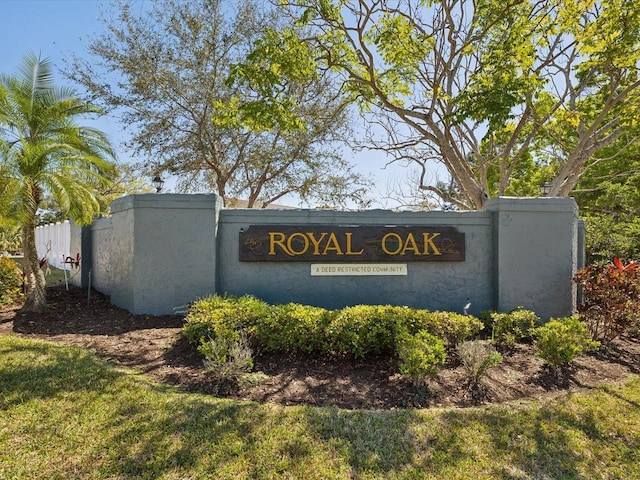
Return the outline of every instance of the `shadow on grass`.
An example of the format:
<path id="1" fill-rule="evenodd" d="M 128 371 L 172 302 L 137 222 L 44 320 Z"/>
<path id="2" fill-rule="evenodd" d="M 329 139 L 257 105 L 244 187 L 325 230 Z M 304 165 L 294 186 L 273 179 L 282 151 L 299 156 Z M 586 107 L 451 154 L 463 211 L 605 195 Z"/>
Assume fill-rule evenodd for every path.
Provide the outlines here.
<path id="1" fill-rule="evenodd" d="M 439 410 L 345 410 L 334 408 L 291 407 L 214 399 L 201 395 L 185 394 L 146 383 L 143 377 L 120 373 L 81 349 L 62 347 L 16 338 L 0 338 L 0 378 L 2 409 L 33 399 L 52 397 L 70 392 L 88 392 L 87 396 L 69 396 L 67 407 L 91 397 L 92 416 L 76 427 L 82 432 L 91 431 L 92 443 L 81 442 L 83 450 L 66 452 L 64 459 L 47 459 L 48 465 L 60 463 L 55 476 L 62 478 L 68 474 L 100 478 L 368 478 L 450 478 L 454 479 L 583 478 L 593 471 L 592 478 L 621 478 L 614 469 L 637 468 L 640 438 L 633 428 L 629 434 L 616 431 L 617 411 L 626 408 L 625 416 L 632 424 L 640 415 L 637 398 L 617 389 L 595 391 L 579 403 L 571 394 L 543 406 L 510 406 Z M 48 455 L 57 454 L 44 439 L 35 446 Z M 45 417 L 36 420 L 42 428 L 54 431 L 58 428 Z M 603 417 L 588 402 L 608 403 Z"/>
<path id="2" fill-rule="evenodd" d="M 323 409 L 308 409 L 308 426 L 332 445 L 337 445 L 352 469 L 354 478 L 374 473 L 382 477 L 421 478 L 486 478 L 497 479 L 542 478 L 566 479 L 591 478 L 619 478 L 611 471 L 635 469 L 628 479 L 640 474 L 637 466 L 640 459 L 640 438 L 634 429 L 630 439 L 610 432 L 616 428 L 616 418 L 603 418 L 593 411 L 574 405 L 573 396 L 569 395 L 542 407 L 496 407 L 431 411 L 410 410 L 393 412 L 371 411 L 354 412 Z M 612 401 L 613 411 L 620 407 L 619 398 L 633 407 L 632 418 L 640 418 L 637 403 L 613 389 L 607 392 Z"/>
<path id="3" fill-rule="evenodd" d="M 338 450 L 356 477 L 365 472 L 373 472 L 385 474 L 400 471 L 413 464 L 415 454 L 415 440 L 412 435 L 410 426 L 417 418 L 411 410 L 387 411 L 377 410 L 350 411 L 333 408 L 329 409 L 319 409 L 310 408 L 306 409 L 308 426 L 318 436 Z"/>
<path id="4" fill-rule="evenodd" d="M 6 409 L 14 405 L 38 398 L 43 399 L 70 392 L 99 390 L 109 385 L 121 374 L 109 367 L 107 363 L 86 350 L 68 347 L 58 347 L 51 344 L 10 336 L 3 336 L 0 342 L 0 409 Z"/>

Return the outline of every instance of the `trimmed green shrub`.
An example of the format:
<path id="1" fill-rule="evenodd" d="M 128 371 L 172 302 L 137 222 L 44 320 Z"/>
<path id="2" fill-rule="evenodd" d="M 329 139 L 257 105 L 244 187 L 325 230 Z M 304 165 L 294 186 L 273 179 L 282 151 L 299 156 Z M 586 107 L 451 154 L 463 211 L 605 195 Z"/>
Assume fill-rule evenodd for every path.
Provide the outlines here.
<path id="1" fill-rule="evenodd" d="M 497 312 L 490 310 L 486 310 L 481 312 L 480 317 L 480 321 L 482 322 L 483 326 L 483 330 L 487 331 L 488 332 L 492 332 L 493 324 L 492 315 L 493 315 Z"/>
<path id="2" fill-rule="evenodd" d="M 449 347 L 454 347 L 466 340 L 475 336 L 482 330 L 484 326 L 480 320 L 475 317 L 452 312 L 447 312 L 438 311 L 427 314 L 427 318 L 431 323 L 431 328 L 425 325 L 425 329 L 440 338 L 444 340 Z"/>
<path id="3" fill-rule="evenodd" d="M 328 342 L 326 335 L 326 326 L 331 317 L 331 312 L 323 308 L 290 303 L 289 304 L 272 306 L 266 315 L 256 321 L 254 330 L 256 342 L 266 351 L 272 352 L 277 351 L 295 352 L 300 351 L 308 353 L 324 351 Z"/>
<path id="4" fill-rule="evenodd" d="M 536 327 L 540 322 L 539 318 L 534 312 L 519 307 L 509 313 L 497 313 L 495 312 L 490 315 L 491 320 L 490 322 L 492 330 L 492 340 L 497 343 L 512 345 L 516 343 L 530 342 L 533 338 L 533 334 Z"/>
<path id="5" fill-rule="evenodd" d="M 426 309 L 417 309 L 406 306 L 386 306 L 385 308 L 389 309 L 395 318 L 394 324 L 390 326 L 394 334 L 397 332 L 407 332 L 414 334 L 429 327 L 433 329 L 433 322 L 430 316 L 432 312 Z"/>
<path id="6" fill-rule="evenodd" d="M 240 297 L 215 295 L 196 301 L 185 318 L 185 323 L 182 329 L 182 334 L 188 341 L 197 345 L 210 339 L 223 338 L 231 340 L 238 340 L 240 332 L 244 331 L 250 333 L 253 327 L 258 321 L 266 316 L 270 308 L 267 303 L 250 295 L 245 295 Z"/>
<path id="7" fill-rule="evenodd" d="M 379 306 L 371 305 L 359 305 L 352 307 L 347 307 L 335 312 L 327 328 L 327 336 L 330 350 L 336 353 L 352 355 L 357 358 L 370 354 L 392 353 L 395 347 L 395 337 L 396 325 L 410 315 L 411 309 L 407 307 L 396 307 L 388 305 Z"/>
<path id="8" fill-rule="evenodd" d="M 599 342 L 591 340 L 587 326 L 576 314 L 574 316 L 552 319 L 547 323 L 537 328 L 535 332 L 535 345 L 538 350 L 537 355 L 541 358 L 551 367 L 555 369 L 561 366 L 569 364 L 576 357 L 587 351 L 599 348 Z"/>
<path id="9" fill-rule="evenodd" d="M 483 324 L 474 317 L 448 312 L 434 312 L 402 306 L 378 305 L 362 305 L 330 311 L 318 307 L 306 306 L 293 303 L 274 306 L 248 295 L 240 297 L 214 295 L 196 302 L 189 311 L 182 332 L 183 336 L 196 345 L 214 339 L 238 340 L 239 332 L 245 332 L 251 339 L 254 345 L 266 351 L 313 352 L 347 355 L 357 358 L 374 354 L 391 354 L 396 351 L 396 338 L 398 331 L 413 334 L 424 331 L 441 338 L 446 344 L 453 346 L 479 332 Z"/>
<path id="10" fill-rule="evenodd" d="M 7 257 L 0 257 L 0 306 L 3 306 L 11 304 L 15 302 L 21 297 L 22 289 L 22 273 L 17 263 L 13 260 Z"/>
<path id="11" fill-rule="evenodd" d="M 397 353 L 400 361 L 399 366 L 400 372 L 411 377 L 415 385 L 425 385 L 427 377 L 436 374 L 440 365 L 444 364 L 446 357 L 444 342 L 439 338 L 425 331 L 420 331 L 413 335 L 406 332 L 397 335 Z"/>
<path id="12" fill-rule="evenodd" d="M 347 353 L 359 357 L 369 354 L 379 354 L 395 351 L 396 333 L 405 332 L 412 334 L 423 331 L 440 338 L 449 346 L 454 346 L 460 342 L 475 335 L 482 329 L 483 325 L 477 318 L 452 312 L 434 312 L 424 309 L 414 309 L 404 306 L 382 306 L 361 305 L 353 307 L 348 307 L 336 312 L 329 326 L 327 335 L 331 340 L 332 350 L 341 353 Z"/>

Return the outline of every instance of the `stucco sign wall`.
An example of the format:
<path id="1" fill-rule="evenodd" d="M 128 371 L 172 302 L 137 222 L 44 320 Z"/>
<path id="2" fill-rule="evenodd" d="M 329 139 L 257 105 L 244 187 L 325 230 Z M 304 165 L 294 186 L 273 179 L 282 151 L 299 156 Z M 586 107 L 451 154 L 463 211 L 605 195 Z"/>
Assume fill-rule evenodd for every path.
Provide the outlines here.
<path id="1" fill-rule="evenodd" d="M 570 280 L 581 264 L 583 231 L 575 202 L 569 198 L 490 198 L 483 212 L 395 212 L 380 210 L 353 212 L 299 209 L 277 210 L 224 209 L 216 195 L 144 194 L 120 198 L 111 204 L 112 217 L 82 230 L 81 274 L 76 277 L 85 287 L 90 276 L 91 285 L 110 296 L 113 303 L 137 314 L 171 314 L 185 310 L 190 302 L 213 293 L 238 295 L 251 294 L 273 304 L 293 302 L 334 309 L 356 304 L 387 304 L 460 312 L 470 302 L 470 314 L 478 315 L 485 310 L 508 311 L 522 305 L 546 319 L 574 313 L 577 290 Z"/>

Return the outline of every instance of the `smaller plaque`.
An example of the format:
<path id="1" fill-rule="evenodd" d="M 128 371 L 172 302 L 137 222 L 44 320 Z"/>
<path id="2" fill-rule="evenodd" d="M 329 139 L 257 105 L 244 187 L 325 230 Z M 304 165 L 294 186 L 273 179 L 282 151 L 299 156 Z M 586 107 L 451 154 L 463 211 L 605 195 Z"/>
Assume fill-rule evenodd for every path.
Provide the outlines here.
<path id="1" fill-rule="evenodd" d="M 335 264 L 321 263 L 311 264 L 311 276 L 407 276 L 407 264 L 397 264 L 383 263 L 379 264 L 357 263 L 347 264 L 349 263 L 337 263 Z"/>

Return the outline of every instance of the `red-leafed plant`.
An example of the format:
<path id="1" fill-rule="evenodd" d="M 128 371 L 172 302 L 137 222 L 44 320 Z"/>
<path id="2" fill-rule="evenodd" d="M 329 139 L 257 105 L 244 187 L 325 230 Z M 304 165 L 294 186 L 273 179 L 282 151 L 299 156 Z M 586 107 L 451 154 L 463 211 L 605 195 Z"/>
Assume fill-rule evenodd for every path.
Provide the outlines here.
<path id="1" fill-rule="evenodd" d="M 581 318 L 587 323 L 592 339 L 606 344 L 622 333 L 640 325 L 640 265 L 636 262 L 631 262 L 625 265 L 617 256 L 611 265 L 592 265 L 579 270 L 574 277 L 574 282 L 582 287 L 583 301 L 578 306 L 578 311 Z"/>
<path id="2" fill-rule="evenodd" d="M 638 263 L 635 261 L 631 262 L 626 265 L 623 264 L 621 260 L 617 257 L 614 257 L 613 262 L 613 264 L 616 269 L 621 272 L 635 272 L 638 267 Z"/>

